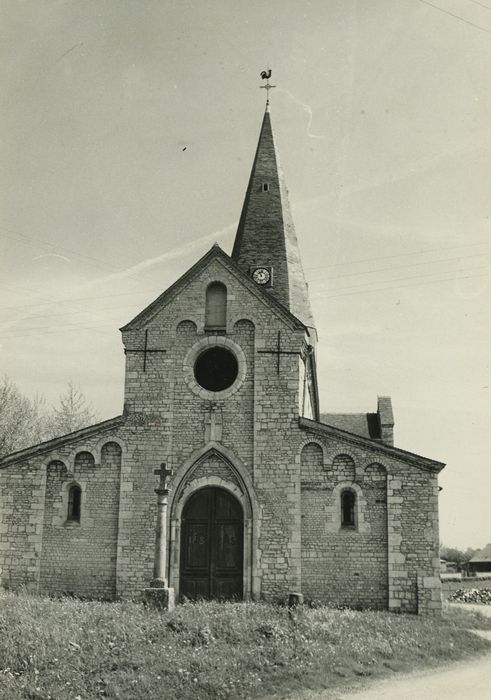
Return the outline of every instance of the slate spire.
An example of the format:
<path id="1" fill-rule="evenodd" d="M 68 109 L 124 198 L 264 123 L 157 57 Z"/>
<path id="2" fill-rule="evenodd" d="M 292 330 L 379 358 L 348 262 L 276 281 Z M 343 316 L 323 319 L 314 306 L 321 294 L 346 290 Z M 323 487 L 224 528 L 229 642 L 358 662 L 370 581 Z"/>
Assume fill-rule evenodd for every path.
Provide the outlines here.
<path id="1" fill-rule="evenodd" d="M 232 257 L 247 275 L 260 267 L 272 268 L 272 287 L 264 287 L 265 291 L 273 295 L 309 328 L 315 328 L 308 292 L 300 257 L 298 243 L 291 214 L 286 185 L 277 157 L 269 110 L 267 106 L 262 124 L 258 144 L 233 248 Z"/>

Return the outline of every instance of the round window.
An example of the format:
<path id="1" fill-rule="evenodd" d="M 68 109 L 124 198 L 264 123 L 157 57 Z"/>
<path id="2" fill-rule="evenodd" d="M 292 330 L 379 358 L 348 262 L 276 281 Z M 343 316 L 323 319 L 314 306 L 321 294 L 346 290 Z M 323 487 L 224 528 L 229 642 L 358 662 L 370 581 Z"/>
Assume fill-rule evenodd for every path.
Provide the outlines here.
<path id="1" fill-rule="evenodd" d="M 230 387 L 236 380 L 238 373 L 238 363 L 234 354 L 229 350 L 222 346 L 215 346 L 205 350 L 198 355 L 194 367 L 194 375 L 197 382 L 201 387 L 209 391 L 216 392 L 222 391 Z"/>

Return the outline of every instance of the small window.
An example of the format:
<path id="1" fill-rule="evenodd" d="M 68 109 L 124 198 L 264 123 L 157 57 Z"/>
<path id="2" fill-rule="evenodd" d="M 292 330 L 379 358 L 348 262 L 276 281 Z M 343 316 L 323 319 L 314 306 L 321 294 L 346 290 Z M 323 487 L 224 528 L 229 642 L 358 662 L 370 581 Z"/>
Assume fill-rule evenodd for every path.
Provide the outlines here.
<path id="1" fill-rule="evenodd" d="M 344 490 L 341 494 L 341 527 L 355 528 L 356 524 L 356 494 L 351 490 Z"/>
<path id="2" fill-rule="evenodd" d="M 217 282 L 213 282 L 208 287 L 206 291 L 205 318 L 205 328 L 209 329 L 226 328 L 227 297 L 227 291 L 224 284 Z"/>
<path id="3" fill-rule="evenodd" d="M 262 184 L 261 188 L 262 192 L 268 192 L 270 188 L 270 187 L 269 183 L 262 183 Z"/>
<path id="4" fill-rule="evenodd" d="M 67 520 L 74 522 L 80 522 L 81 510 L 81 487 L 75 484 L 69 488 L 68 507 Z"/>

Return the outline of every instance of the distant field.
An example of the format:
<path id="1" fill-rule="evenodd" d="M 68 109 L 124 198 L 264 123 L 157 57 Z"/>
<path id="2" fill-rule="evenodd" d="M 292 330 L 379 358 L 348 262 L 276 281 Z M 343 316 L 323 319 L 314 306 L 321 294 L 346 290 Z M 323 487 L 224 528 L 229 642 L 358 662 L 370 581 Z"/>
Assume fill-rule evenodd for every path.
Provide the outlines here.
<path id="1" fill-rule="evenodd" d="M 377 612 L 305 608 L 291 614 L 286 609 L 258 603 L 223 604 L 215 603 L 188 604 L 180 606 L 171 614 L 158 614 L 136 603 L 83 602 L 71 599 L 54 600 L 0 593 L 0 699 L 5 700 L 93 700 L 97 698 L 128 700 L 218 700 L 226 698 L 270 698 L 277 693 L 291 693 L 300 688 L 322 688 L 345 684 L 364 676 L 379 676 L 458 659 L 488 650 L 491 644 L 468 631 L 471 627 L 491 629 L 491 621 L 466 611 L 449 611 L 441 621 Z"/>

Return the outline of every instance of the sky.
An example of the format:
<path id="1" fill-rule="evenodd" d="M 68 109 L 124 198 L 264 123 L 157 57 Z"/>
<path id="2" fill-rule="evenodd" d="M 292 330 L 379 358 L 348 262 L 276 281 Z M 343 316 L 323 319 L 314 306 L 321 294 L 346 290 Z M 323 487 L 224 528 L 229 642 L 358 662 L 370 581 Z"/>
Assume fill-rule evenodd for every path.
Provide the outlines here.
<path id="1" fill-rule="evenodd" d="M 217 241 L 230 254 L 258 137 L 265 102 L 259 72 L 272 68 L 271 113 L 319 334 L 318 362 L 322 412 L 376 411 L 377 394 L 393 397 L 396 445 L 448 464 L 440 476 L 440 539 L 447 545 L 478 548 L 491 541 L 490 343 L 491 339 L 490 126 L 491 0 L 269 0 L 178 0 L 43 0 L 2 0 L 0 7 L 0 148 L 0 368 L 29 396 L 40 394 L 53 404 L 71 381 L 81 388 L 101 420 L 122 413 L 124 358 L 119 329 L 172 283 Z"/>

